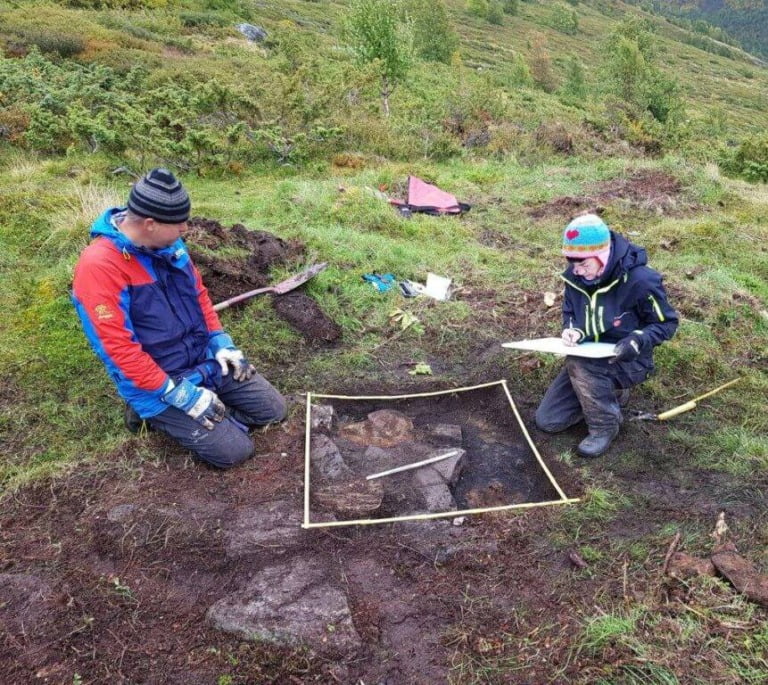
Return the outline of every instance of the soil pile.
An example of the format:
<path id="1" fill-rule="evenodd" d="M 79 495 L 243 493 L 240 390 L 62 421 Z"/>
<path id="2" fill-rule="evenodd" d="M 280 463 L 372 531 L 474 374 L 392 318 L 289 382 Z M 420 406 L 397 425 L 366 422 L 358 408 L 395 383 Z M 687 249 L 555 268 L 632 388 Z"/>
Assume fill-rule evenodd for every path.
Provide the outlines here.
<path id="1" fill-rule="evenodd" d="M 304 246 L 296 241 L 286 241 L 266 231 L 251 230 L 238 223 L 226 228 L 215 220 L 201 217 L 193 217 L 189 222 L 189 230 L 186 237 L 190 253 L 201 274 L 212 300 L 216 303 L 255 289 L 265 287 L 273 283 L 269 273 L 272 268 L 299 262 L 304 252 Z M 272 295 L 272 302 L 276 313 L 308 340 L 323 343 L 335 342 L 341 335 L 341 328 L 325 314 L 314 299 L 297 290 L 283 295 Z"/>

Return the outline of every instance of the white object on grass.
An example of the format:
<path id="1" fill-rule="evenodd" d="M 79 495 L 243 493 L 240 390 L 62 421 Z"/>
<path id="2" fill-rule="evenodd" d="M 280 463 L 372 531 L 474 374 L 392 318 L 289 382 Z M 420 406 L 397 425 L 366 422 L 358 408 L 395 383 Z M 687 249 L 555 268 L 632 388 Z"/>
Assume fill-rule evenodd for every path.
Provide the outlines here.
<path id="1" fill-rule="evenodd" d="M 444 454 L 433 457 L 411 464 L 398 467 L 385 471 L 366 476 L 366 480 L 370 480 L 374 479 L 395 473 L 420 467 L 429 464 L 454 456 L 459 453 L 459 450 L 453 450 Z"/>
<path id="2" fill-rule="evenodd" d="M 432 273 L 428 273 L 424 293 L 425 294 L 437 300 L 447 300 L 449 297 L 449 289 L 452 282 L 450 278 L 439 276 Z"/>
<path id="3" fill-rule="evenodd" d="M 605 358 L 615 356 L 614 343 L 589 342 L 571 346 L 565 344 L 561 338 L 548 337 L 546 338 L 532 339 L 503 343 L 501 347 L 556 354 L 563 356 L 574 356 L 592 358 Z"/>

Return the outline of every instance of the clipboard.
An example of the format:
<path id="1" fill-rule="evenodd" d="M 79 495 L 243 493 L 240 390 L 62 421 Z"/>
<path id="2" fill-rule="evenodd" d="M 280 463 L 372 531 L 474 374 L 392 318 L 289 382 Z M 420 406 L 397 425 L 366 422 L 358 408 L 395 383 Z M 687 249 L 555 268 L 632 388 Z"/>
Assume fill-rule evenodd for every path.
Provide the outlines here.
<path id="1" fill-rule="evenodd" d="M 522 340 L 513 342 L 502 343 L 502 348 L 515 349 L 555 354 L 561 356 L 574 356 L 590 358 L 607 358 L 615 356 L 614 348 L 616 343 L 588 342 L 572 346 L 565 345 L 560 337 L 548 337 L 542 338 Z"/>

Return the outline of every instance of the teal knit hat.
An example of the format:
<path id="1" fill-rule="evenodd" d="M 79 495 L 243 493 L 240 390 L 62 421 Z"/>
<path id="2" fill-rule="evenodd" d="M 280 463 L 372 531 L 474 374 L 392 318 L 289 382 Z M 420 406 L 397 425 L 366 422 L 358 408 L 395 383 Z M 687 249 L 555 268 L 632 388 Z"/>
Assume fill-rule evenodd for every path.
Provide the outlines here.
<path id="1" fill-rule="evenodd" d="M 584 259 L 590 257 L 604 255 L 611 245 L 611 235 L 608 227 L 601 218 L 593 214 L 586 214 L 576 218 L 569 223 L 563 234 L 562 255 L 568 258 Z"/>

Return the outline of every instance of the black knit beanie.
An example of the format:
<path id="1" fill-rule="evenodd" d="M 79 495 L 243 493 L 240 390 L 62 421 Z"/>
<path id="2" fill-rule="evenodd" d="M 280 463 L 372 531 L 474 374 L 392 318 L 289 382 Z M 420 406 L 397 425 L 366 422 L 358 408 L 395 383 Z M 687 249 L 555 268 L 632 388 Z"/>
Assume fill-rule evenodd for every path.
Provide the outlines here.
<path id="1" fill-rule="evenodd" d="M 140 217 L 151 218 L 159 222 L 172 224 L 185 222 L 189 219 L 191 203 L 187 192 L 171 171 L 164 168 L 155 168 L 147 173 L 143 178 L 136 182 L 130 192 L 127 205 L 129 210 Z"/>

